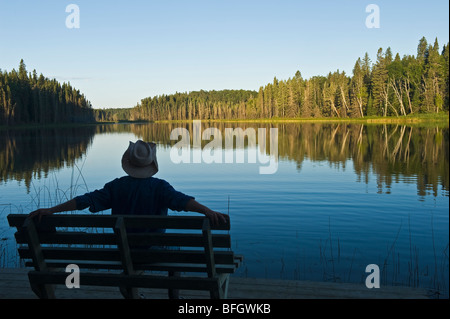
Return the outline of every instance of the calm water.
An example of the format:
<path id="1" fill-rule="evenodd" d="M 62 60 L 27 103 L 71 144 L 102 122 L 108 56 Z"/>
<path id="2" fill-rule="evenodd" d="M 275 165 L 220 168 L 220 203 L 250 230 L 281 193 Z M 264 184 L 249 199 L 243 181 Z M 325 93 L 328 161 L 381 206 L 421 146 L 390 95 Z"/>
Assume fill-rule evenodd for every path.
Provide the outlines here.
<path id="1" fill-rule="evenodd" d="M 170 141 L 170 133 L 178 124 L 106 125 L 59 129 L 31 129 L 0 131 L 0 267 L 18 267 L 12 228 L 7 225 L 6 216 L 10 213 L 27 213 L 34 208 L 48 206 L 101 187 L 113 178 L 124 175 L 120 165 L 120 159 L 129 142 L 139 138 L 158 143 L 158 158 L 160 170 L 155 177 L 165 179 L 177 189 L 191 195 L 213 209 L 230 214 L 232 223 L 231 233 L 235 252 L 245 255 L 245 261 L 236 276 L 328 281 L 365 282 L 367 264 L 377 264 L 382 272 L 381 285 L 410 285 L 438 289 L 448 297 L 449 271 L 449 127 L 427 127 L 392 125 L 332 124 L 299 124 L 209 123 L 203 122 L 201 131 L 212 126 L 221 132 L 225 144 L 225 128 L 264 128 L 267 132 L 265 148 L 257 139 L 257 146 L 246 142 L 243 149 L 223 149 L 222 160 L 228 153 L 245 152 L 245 163 L 192 163 L 196 149 L 189 152 L 191 163 L 174 164 L 170 153 L 177 141 Z M 276 160 L 277 169 L 274 174 L 260 175 L 261 158 Z M 271 128 L 278 128 L 278 155 L 270 157 Z M 192 147 L 194 142 L 192 124 L 181 124 L 190 134 Z M 250 163 L 247 156 L 257 152 L 257 163 Z M 208 141 L 204 141 L 201 146 L 203 151 Z"/>

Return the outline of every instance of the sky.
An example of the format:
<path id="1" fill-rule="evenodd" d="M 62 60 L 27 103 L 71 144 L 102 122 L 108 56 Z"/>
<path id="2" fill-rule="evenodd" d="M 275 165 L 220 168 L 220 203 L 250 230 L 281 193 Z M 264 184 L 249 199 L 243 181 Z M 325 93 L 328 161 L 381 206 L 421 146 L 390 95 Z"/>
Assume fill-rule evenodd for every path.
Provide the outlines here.
<path id="1" fill-rule="evenodd" d="M 139 1 L 65 0 L 0 0 L 0 69 L 9 71 L 17 67 L 23 58 L 29 72 L 36 68 L 37 73 L 62 82 L 68 82 L 83 93 L 95 108 L 133 107 L 144 98 L 157 95 L 204 90 L 240 89 L 257 90 L 275 79 L 286 80 L 299 70 L 305 79 L 339 70 L 351 75 L 356 60 L 367 52 L 374 63 L 378 49 L 390 47 L 393 53 L 416 55 L 418 42 L 424 36 L 432 44 L 437 37 L 441 48 L 449 42 L 449 4 L 447 0 L 410 1 L 400 0 L 330 0 L 326 1 L 274 0 L 211 0 L 207 1 L 189 0 Z M 374 3 L 378 8 L 379 26 L 370 28 L 365 21 L 375 22 L 376 12 L 365 8 Z M 65 9 L 73 3 L 79 8 L 79 28 L 73 28 L 75 11 Z"/>

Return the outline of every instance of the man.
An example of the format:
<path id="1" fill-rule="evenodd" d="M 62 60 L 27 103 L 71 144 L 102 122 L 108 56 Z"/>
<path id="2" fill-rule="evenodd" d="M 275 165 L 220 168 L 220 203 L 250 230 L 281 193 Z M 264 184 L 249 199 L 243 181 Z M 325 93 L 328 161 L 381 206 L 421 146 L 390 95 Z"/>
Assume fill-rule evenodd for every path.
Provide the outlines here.
<path id="1" fill-rule="evenodd" d="M 228 216 L 214 211 L 199 203 L 192 197 L 177 191 L 166 181 L 152 176 L 158 172 L 158 165 L 156 157 L 156 144 L 139 140 L 135 143 L 131 142 L 122 157 L 122 167 L 128 175 L 114 180 L 104 185 L 102 189 L 85 194 L 53 207 L 37 209 L 28 215 L 32 217 L 36 217 L 40 220 L 42 216 L 66 211 L 81 210 L 89 207 L 90 212 L 96 212 L 111 209 L 113 215 L 119 214 L 142 215 L 167 215 L 168 209 L 179 211 L 188 211 L 197 212 L 208 217 L 213 225 L 228 222 Z M 179 291 L 170 289 L 168 298 L 175 299 L 179 297 Z M 170 276 L 179 276 L 179 272 L 169 272 Z"/>
<path id="2" fill-rule="evenodd" d="M 82 210 L 89 207 L 90 212 L 96 212 L 108 209 L 112 209 L 112 214 L 149 215 L 167 215 L 168 209 L 179 211 L 190 211 L 202 214 L 209 218 L 213 225 L 228 222 L 228 216 L 214 211 L 198 202 L 192 197 L 177 191 L 166 181 L 152 176 L 158 172 L 158 165 L 156 155 L 156 144 L 139 140 L 135 143 L 131 142 L 122 157 L 122 167 L 128 175 L 114 180 L 108 183 L 101 189 L 74 198 L 66 202 L 50 208 L 40 208 L 28 214 L 32 217 L 38 216 L 39 220 L 43 216 L 65 211 Z"/>

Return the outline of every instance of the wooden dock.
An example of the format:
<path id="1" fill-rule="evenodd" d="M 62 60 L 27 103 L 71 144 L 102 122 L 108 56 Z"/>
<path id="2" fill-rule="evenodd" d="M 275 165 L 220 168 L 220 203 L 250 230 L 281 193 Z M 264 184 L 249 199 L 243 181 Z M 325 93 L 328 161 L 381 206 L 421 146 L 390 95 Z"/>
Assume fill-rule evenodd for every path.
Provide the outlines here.
<path id="1" fill-rule="evenodd" d="M 337 283 L 268 279 L 232 277 L 230 281 L 228 299 L 235 299 L 428 299 L 429 295 L 426 290 L 406 287 L 395 287 L 391 286 L 369 289 L 363 284 Z M 10 269 L 0 269 L 0 299 L 33 299 L 37 298 L 31 290 L 27 276 L 28 268 Z M 100 287 L 82 286 L 82 281 L 80 289 L 69 289 L 63 286 L 56 287 L 56 298 L 67 299 L 123 299 L 117 287 Z M 154 289 L 139 289 L 145 299 L 167 299 L 167 291 Z M 192 291 L 181 291 L 180 295 L 186 299 L 200 299 L 209 298 L 207 293 Z"/>

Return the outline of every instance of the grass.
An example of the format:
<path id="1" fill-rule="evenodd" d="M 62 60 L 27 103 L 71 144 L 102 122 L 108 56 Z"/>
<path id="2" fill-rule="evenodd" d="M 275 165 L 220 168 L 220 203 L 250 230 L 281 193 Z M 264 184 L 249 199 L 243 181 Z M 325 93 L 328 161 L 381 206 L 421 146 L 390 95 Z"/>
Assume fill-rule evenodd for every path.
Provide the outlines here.
<path id="1" fill-rule="evenodd" d="M 333 117 L 311 118 L 270 118 L 248 119 L 203 119 L 204 122 L 219 123 L 260 123 L 273 124 L 296 123 L 337 123 L 360 124 L 399 124 L 408 125 L 431 126 L 436 127 L 436 125 L 443 128 L 449 126 L 449 112 L 440 112 L 442 113 L 418 114 L 412 114 L 405 116 L 390 116 L 386 117 L 380 116 L 367 116 L 363 118 L 339 118 Z M 153 123 L 190 123 L 194 120 L 160 120 Z"/>
<path id="2" fill-rule="evenodd" d="M 279 117 L 269 118 L 245 119 L 201 119 L 205 122 L 217 122 L 230 123 L 234 122 L 249 123 L 319 123 L 323 122 L 328 123 L 351 123 L 374 124 L 439 124 L 440 126 L 449 127 L 449 112 L 441 112 L 439 113 L 411 114 L 404 116 L 367 116 L 363 118 L 335 118 L 337 117 L 305 118 L 300 117 L 292 118 L 283 118 Z M 184 119 L 186 120 L 163 120 L 151 121 L 145 120 L 127 121 L 123 120 L 115 122 L 102 122 L 102 121 L 86 123 L 60 123 L 38 124 L 31 123 L 8 126 L 0 125 L 0 130 L 14 128 L 25 129 L 40 128 L 44 127 L 49 128 L 77 127 L 82 126 L 100 125 L 109 124 L 136 124 L 159 123 L 191 123 L 193 120 Z"/>
<path id="3" fill-rule="evenodd" d="M 82 170 L 84 163 L 81 168 L 74 164 L 70 180 L 70 184 L 67 189 L 63 189 L 60 182 L 55 175 L 53 179 L 49 179 L 48 185 L 36 187 L 32 181 L 31 183 L 33 191 L 30 195 L 30 204 L 25 207 L 17 207 L 11 204 L 0 204 L 0 217 L 6 219 L 6 214 L 14 213 L 28 213 L 36 209 L 46 207 L 51 207 L 57 205 L 73 198 L 81 192 L 89 192 L 88 187 L 83 175 Z M 23 263 L 20 259 L 17 252 L 17 245 L 13 237 L 8 233 L 13 230 L 10 228 L 0 233 L 0 268 L 11 267 L 21 267 Z"/>
<path id="4" fill-rule="evenodd" d="M 251 258 L 244 259 L 243 267 L 237 274 L 238 276 L 251 277 L 249 268 L 259 268 L 262 277 L 289 280 L 295 280 L 318 281 L 340 283 L 360 283 L 364 285 L 366 279 L 369 274 L 365 272 L 365 252 L 358 248 L 353 248 L 343 245 L 338 233 L 333 232 L 332 221 L 329 217 L 327 238 L 318 239 L 318 259 L 303 254 L 305 247 L 298 243 L 294 255 L 288 256 L 282 248 L 280 257 L 259 255 L 253 252 L 257 259 L 251 264 L 247 264 Z M 431 218 L 430 237 L 430 249 L 434 257 L 427 261 L 420 260 L 421 253 L 418 247 L 414 242 L 414 235 L 411 229 L 411 218 L 408 216 L 408 224 L 401 223 L 391 239 L 386 241 L 386 251 L 381 246 L 379 256 L 372 262 L 379 265 L 381 289 L 385 286 L 399 286 L 423 289 L 427 291 L 429 296 L 433 298 L 448 298 L 449 292 L 448 282 L 449 252 L 449 244 L 441 251 L 437 250 L 434 240 L 434 233 L 433 218 Z M 409 247 L 409 249 L 399 250 L 398 245 Z M 302 237 L 297 231 L 294 238 L 298 239 Z"/>
<path id="5" fill-rule="evenodd" d="M 387 247 L 386 255 L 381 259 L 380 266 L 380 279 L 381 285 L 403 286 L 415 288 L 423 288 L 429 291 L 430 296 L 434 298 L 448 298 L 449 294 L 449 283 L 448 279 L 449 263 L 449 242 L 442 251 L 437 251 L 435 243 L 433 215 L 431 215 L 431 225 L 430 229 L 431 243 L 431 249 L 433 253 L 433 260 L 426 264 L 419 260 L 420 253 L 418 247 L 413 243 L 410 222 L 410 215 L 408 219 L 409 257 L 404 258 L 408 253 L 404 251 L 398 251 L 397 246 L 400 234 L 404 225 L 400 225 L 392 241 Z M 329 221 L 329 230 L 328 237 L 323 243 L 320 239 L 319 246 L 320 263 L 322 267 L 323 277 L 323 281 L 340 282 L 352 282 L 351 277 L 355 256 L 358 249 L 354 248 L 352 257 L 348 266 L 341 264 L 341 246 L 339 237 L 334 241 L 331 230 L 331 222 Z M 363 273 L 361 277 L 361 282 L 364 282 L 367 274 Z M 337 250 L 337 257 L 335 254 Z"/>
<path id="6" fill-rule="evenodd" d="M 69 187 L 65 190 L 60 187 L 60 182 L 56 176 L 48 183 L 51 185 L 44 185 L 37 188 L 32 181 L 31 184 L 33 188 L 34 194 L 31 194 L 31 210 L 32 210 L 44 207 L 51 207 L 57 205 L 74 198 L 79 193 L 80 189 L 85 192 L 89 192 L 89 189 L 82 173 L 82 169 L 85 163 L 84 161 L 80 169 L 80 167 L 74 163 L 72 167 L 72 171 L 71 176 Z M 82 182 L 80 185 L 80 180 Z"/>

